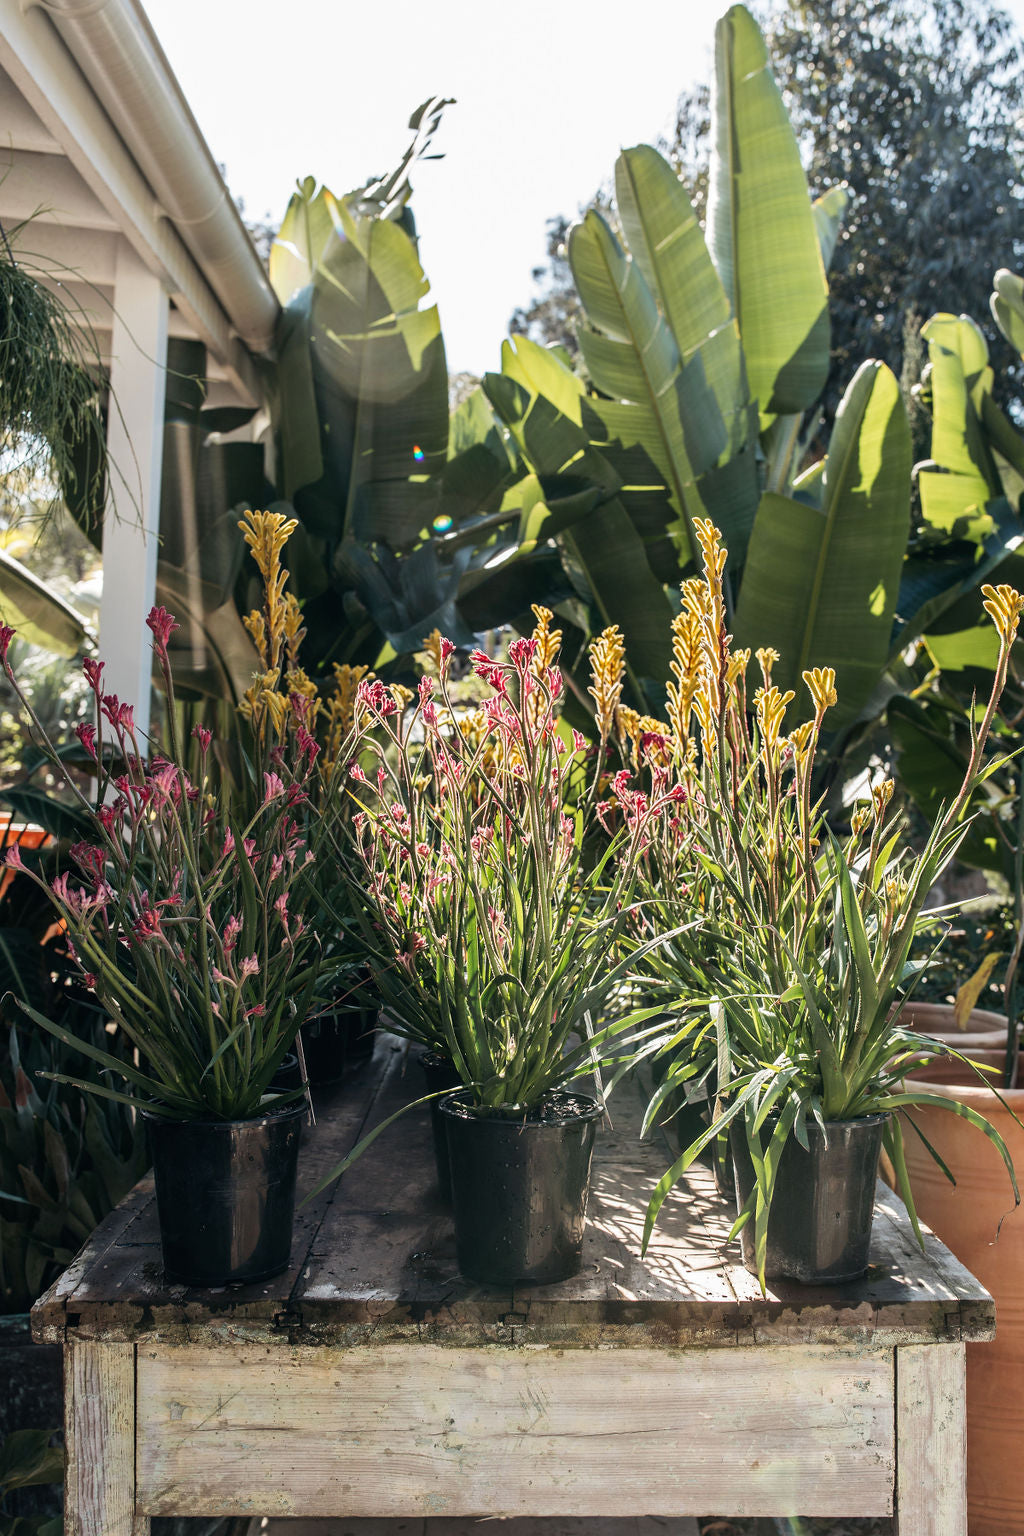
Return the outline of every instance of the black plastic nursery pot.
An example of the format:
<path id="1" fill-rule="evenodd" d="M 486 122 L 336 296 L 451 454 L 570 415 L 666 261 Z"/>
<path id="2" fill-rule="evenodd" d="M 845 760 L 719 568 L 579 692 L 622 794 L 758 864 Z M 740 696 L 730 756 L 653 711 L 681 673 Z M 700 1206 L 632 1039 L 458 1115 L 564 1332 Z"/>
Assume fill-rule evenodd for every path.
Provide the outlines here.
<path id="1" fill-rule="evenodd" d="M 248 1121 L 173 1121 L 145 1113 L 153 1158 L 159 1224 L 166 1278 L 173 1282 L 207 1287 L 235 1283 L 250 1283 L 275 1275 L 288 1266 L 291 1247 L 298 1149 L 307 1106 L 302 1099 Z"/>
<path id="2" fill-rule="evenodd" d="M 451 1202 L 451 1179 L 446 1124 L 441 1115 L 441 1101 L 434 1099 L 430 1105 L 434 1149 L 439 1191 L 444 1201 Z M 461 1080 L 451 1061 L 439 1052 L 424 1051 L 419 1059 L 425 1080 L 427 1094 L 433 1094 L 456 1088 L 460 1085 Z"/>
<path id="3" fill-rule="evenodd" d="M 301 1036 L 308 1080 L 311 1087 L 326 1087 L 338 1082 L 373 1055 L 377 1010 L 372 1008 L 340 1007 L 303 1025 Z"/>
<path id="4" fill-rule="evenodd" d="M 882 1114 L 844 1121 L 825 1121 L 825 1135 L 816 1124 L 807 1123 L 808 1151 L 791 1136 L 780 1157 L 768 1224 L 765 1276 L 790 1278 L 806 1284 L 836 1284 L 860 1278 L 868 1269 L 871 1227 L 880 1152 L 888 1116 Z M 738 1212 L 754 1187 L 754 1173 L 743 1127 L 733 1122 L 728 1130 Z M 756 1274 L 753 1218 L 749 1219 L 741 1233 L 744 1265 Z"/>
<path id="5" fill-rule="evenodd" d="M 570 1093 L 553 1094 L 537 1117 L 480 1111 L 471 1105 L 468 1091 L 441 1102 L 440 1112 L 447 1134 L 458 1266 L 465 1277 L 484 1283 L 507 1285 L 519 1282 L 554 1283 L 576 1274 L 580 1267 L 595 1132 L 602 1108 L 592 1097 Z"/>
<path id="6" fill-rule="evenodd" d="M 302 1087 L 302 1076 L 297 1053 L 289 1052 L 282 1060 L 271 1080 L 268 1091 L 284 1093 Z"/>

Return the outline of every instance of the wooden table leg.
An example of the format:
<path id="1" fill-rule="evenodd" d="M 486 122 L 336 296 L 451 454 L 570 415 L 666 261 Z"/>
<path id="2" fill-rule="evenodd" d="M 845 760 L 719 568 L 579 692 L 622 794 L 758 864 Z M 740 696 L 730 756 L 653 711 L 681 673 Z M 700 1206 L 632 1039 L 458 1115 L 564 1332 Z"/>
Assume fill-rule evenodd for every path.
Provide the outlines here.
<path id="1" fill-rule="evenodd" d="M 99 1343 L 69 1338 L 65 1345 L 65 1536 L 149 1536 L 150 1519 L 135 1515 L 135 1345 L 124 1343 Z"/>
<path id="2" fill-rule="evenodd" d="M 966 1475 L 966 1389 L 965 1344 L 942 1344 L 931 1346 L 908 1345 L 896 1348 L 896 1527 L 900 1536 L 967 1536 Z"/>

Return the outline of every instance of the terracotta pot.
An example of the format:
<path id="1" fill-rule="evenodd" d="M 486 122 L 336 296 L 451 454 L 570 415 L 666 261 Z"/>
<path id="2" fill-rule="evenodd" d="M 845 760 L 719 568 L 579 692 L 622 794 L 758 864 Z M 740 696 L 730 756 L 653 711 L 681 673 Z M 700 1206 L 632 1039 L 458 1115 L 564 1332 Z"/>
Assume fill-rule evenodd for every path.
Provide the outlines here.
<path id="1" fill-rule="evenodd" d="M 992 1066 L 1001 1072 L 1005 1063 L 1007 1022 L 1005 1015 L 976 1008 L 969 1017 L 966 1030 L 960 1030 L 956 1023 L 952 1004 L 912 1003 L 903 1010 L 900 1021 L 921 1032 L 949 1043 L 955 1049 L 981 1065 Z M 939 1058 L 912 1070 L 910 1074 L 913 1079 L 952 1083 L 970 1080 L 961 1064 L 954 1059 Z M 992 1078 L 998 1087 L 1001 1078 Z"/>
<path id="2" fill-rule="evenodd" d="M 912 1129 L 903 1138 L 917 1213 L 996 1298 L 997 1334 L 993 1343 L 967 1344 L 968 1502 L 970 1536 L 1024 1536 L 1024 1485 L 1019 1474 L 1020 1447 L 1024 1444 L 1024 1207 L 1014 1210 L 1012 1190 L 1000 1155 L 980 1131 L 949 1111 L 927 1107 L 914 1112 L 919 1125 L 958 1181 L 952 1187 Z M 1003 1136 L 1020 1177 L 1024 1172 L 1024 1132 L 989 1089 L 976 1083 L 966 1067 L 959 1067 L 960 1081 L 917 1082 L 941 1097 L 960 1101 L 982 1114 Z M 1002 1094 L 1014 1113 L 1024 1121 L 1024 1090 L 1018 1088 Z"/>

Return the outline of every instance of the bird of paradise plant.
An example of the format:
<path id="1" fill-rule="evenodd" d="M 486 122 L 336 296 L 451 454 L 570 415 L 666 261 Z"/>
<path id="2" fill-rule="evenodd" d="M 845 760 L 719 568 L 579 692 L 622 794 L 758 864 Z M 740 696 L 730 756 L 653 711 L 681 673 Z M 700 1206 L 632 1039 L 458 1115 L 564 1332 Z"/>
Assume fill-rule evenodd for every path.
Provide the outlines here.
<path id="1" fill-rule="evenodd" d="M 642 913 L 646 931 L 673 932 L 697 912 L 702 924 L 647 952 L 649 981 L 667 1005 L 689 1005 L 669 1047 L 672 1063 L 648 1108 L 649 1125 L 672 1094 L 709 1084 L 713 1097 L 712 1121 L 667 1171 L 651 1198 L 645 1230 L 645 1246 L 665 1196 L 707 1144 L 733 1124 L 741 1126 L 755 1174 L 753 1190 L 738 1216 L 734 1234 L 752 1219 L 756 1262 L 763 1286 L 768 1221 L 781 1153 L 791 1137 L 807 1149 L 809 1125 L 886 1114 L 885 1144 L 916 1227 L 903 1153 L 903 1130 L 914 1104 L 934 1103 L 961 1115 L 996 1143 L 1017 1189 L 1008 1151 L 993 1127 L 967 1107 L 917 1091 L 904 1079 L 922 1045 L 936 1053 L 950 1049 L 903 1026 L 899 1011 L 914 977 L 909 955 L 927 894 L 965 836 L 964 807 L 984 773 L 983 752 L 1001 692 L 1024 600 L 1011 587 L 985 587 L 985 604 L 1000 637 L 1000 658 L 988 703 L 972 730 L 972 755 L 959 792 L 934 823 L 923 848 L 915 853 L 903 846 L 903 827 L 891 816 L 892 782 L 877 784 L 842 838 L 833 833 L 812 790 L 813 762 L 827 713 L 837 701 L 834 669 L 813 667 L 802 672 L 813 712 L 785 730 L 795 694 L 772 683 L 776 652 L 758 649 L 759 684 L 748 701 L 749 650 L 732 650 L 720 584 L 727 556 L 711 521 L 697 520 L 705 577 L 684 583 L 682 609 L 675 624 L 673 679 L 668 691 L 670 730 L 642 738 L 640 767 L 649 784 L 624 771 L 615 780 L 615 804 L 628 815 L 647 805 Z"/>

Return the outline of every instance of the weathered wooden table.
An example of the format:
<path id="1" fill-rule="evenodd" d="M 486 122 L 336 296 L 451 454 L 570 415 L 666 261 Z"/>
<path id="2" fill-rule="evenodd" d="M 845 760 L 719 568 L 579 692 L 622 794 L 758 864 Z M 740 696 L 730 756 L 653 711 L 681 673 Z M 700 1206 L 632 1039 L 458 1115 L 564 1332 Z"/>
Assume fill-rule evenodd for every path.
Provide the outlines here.
<path id="1" fill-rule="evenodd" d="M 143 1536 L 157 1514 L 306 1516 L 808 1514 L 898 1514 L 900 1536 L 964 1536 L 964 1342 L 992 1338 L 995 1312 L 989 1295 L 934 1238 L 920 1254 L 901 1203 L 880 1185 L 872 1269 L 863 1283 L 839 1289 L 778 1285 L 765 1300 L 724 1240 L 730 1224 L 709 1175 L 702 1169 L 666 1204 L 648 1260 L 638 1257 L 647 1194 L 665 1166 L 665 1148 L 638 1143 L 634 1104 L 625 1086 L 612 1105 L 615 1125 L 600 1136 L 582 1274 L 551 1287 L 482 1288 L 463 1281 L 456 1270 L 450 1219 L 436 1196 L 427 1114 L 417 1111 L 385 1133 L 345 1178 L 299 1212 L 290 1271 L 263 1286 L 200 1292 L 164 1283 L 151 1182 L 143 1180 L 34 1310 L 35 1337 L 65 1346 L 68 1531 L 76 1536 Z M 402 1080 L 402 1052 L 385 1036 L 362 1076 L 335 1096 L 303 1150 L 300 1178 L 309 1189 L 372 1121 L 421 1090 L 414 1064 Z"/>

